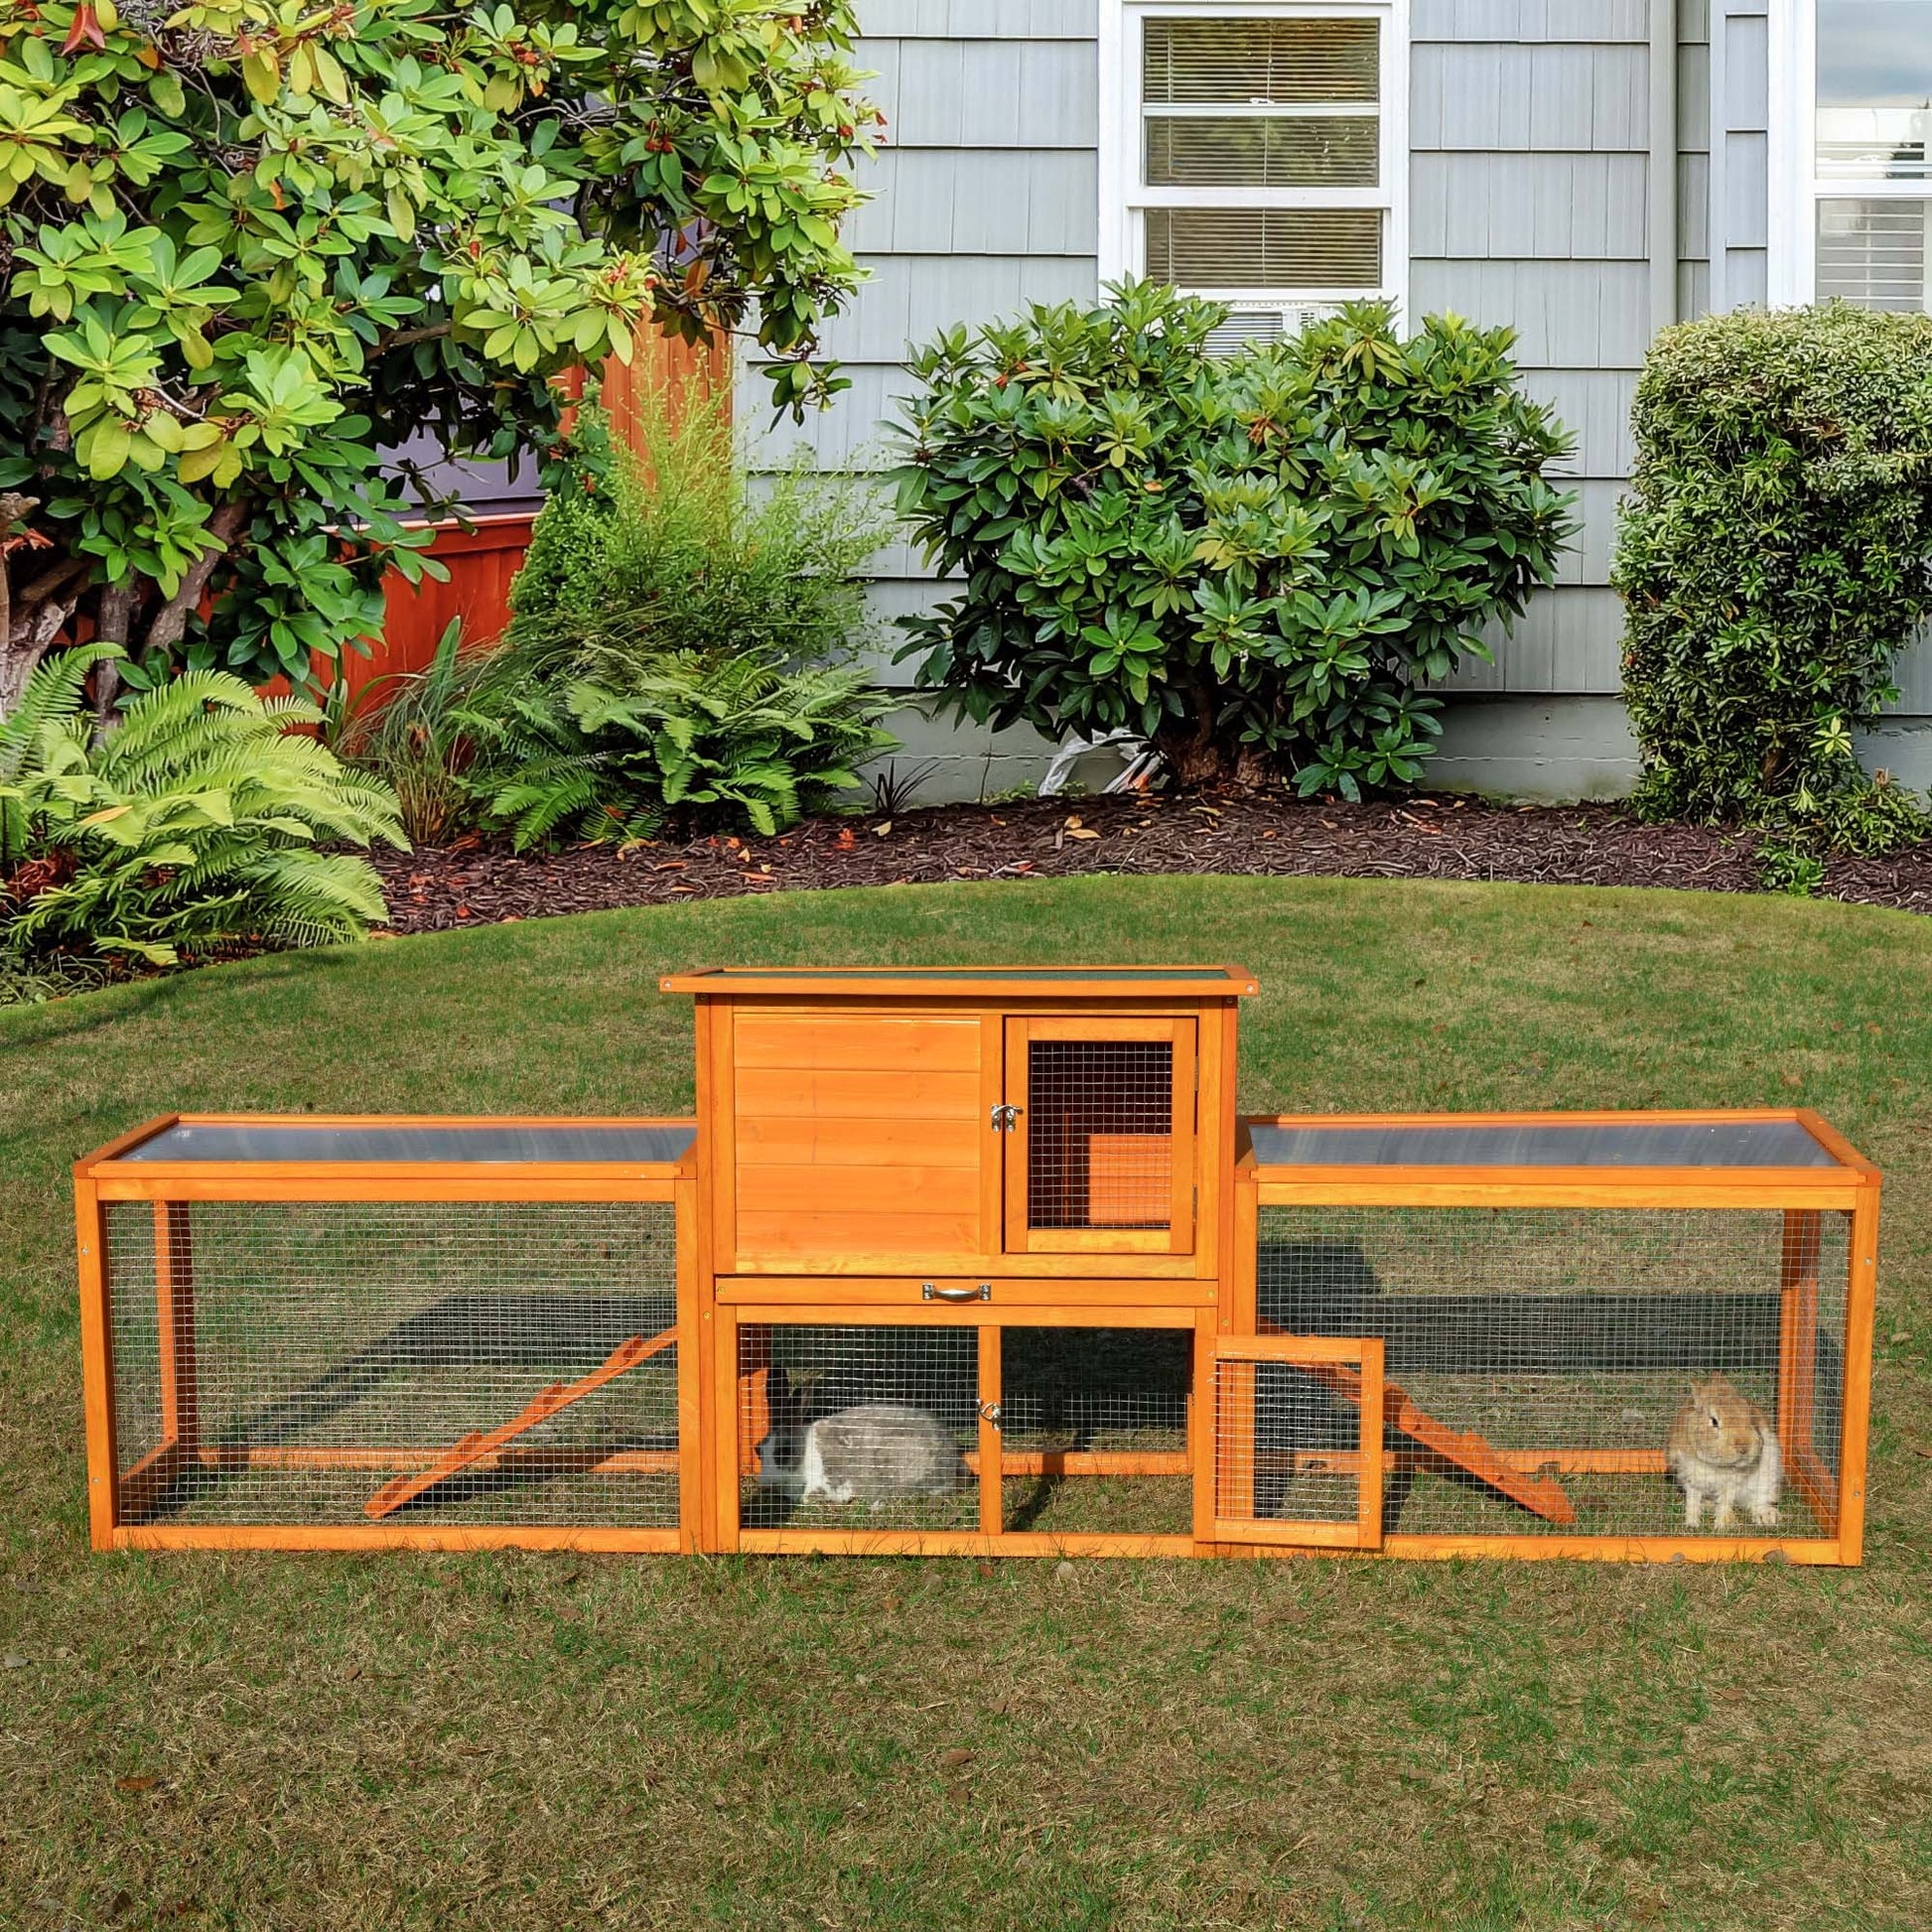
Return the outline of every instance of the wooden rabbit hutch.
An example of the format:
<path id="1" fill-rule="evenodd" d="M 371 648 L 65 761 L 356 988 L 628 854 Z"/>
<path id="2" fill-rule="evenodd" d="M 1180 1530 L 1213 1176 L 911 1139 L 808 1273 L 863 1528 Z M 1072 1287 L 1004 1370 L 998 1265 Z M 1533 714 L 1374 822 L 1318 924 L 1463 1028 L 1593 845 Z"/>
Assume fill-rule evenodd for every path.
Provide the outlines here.
<path id="1" fill-rule="evenodd" d="M 656 1551 L 1255 1556 L 1302 1553 L 1860 1561 L 1879 1175 L 1823 1123 L 1805 1113 L 1241 1118 L 1235 1108 L 1237 1007 L 1257 983 L 1236 968 L 732 969 L 666 979 L 665 991 L 696 996 L 695 1121 L 164 1118 L 76 1166 L 92 1536 L 98 1547 L 533 1547 Z"/>

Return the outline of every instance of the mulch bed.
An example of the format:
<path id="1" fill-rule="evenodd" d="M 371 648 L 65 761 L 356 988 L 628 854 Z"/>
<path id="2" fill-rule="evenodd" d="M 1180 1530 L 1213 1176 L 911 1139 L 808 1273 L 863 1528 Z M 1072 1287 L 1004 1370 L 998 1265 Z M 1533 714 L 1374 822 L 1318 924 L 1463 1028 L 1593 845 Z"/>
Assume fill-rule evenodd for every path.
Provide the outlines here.
<path id="1" fill-rule="evenodd" d="M 1279 794 L 1231 792 L 1200 796 L 1122 796 L 932 808 L 810 822 L 777 839 L 705 838 L 647 843 L 624 853 L 601 846 L 523 858 L 468 840 L 448 848 L 377 856 L 397 932 L 409 933 L 696 898 L 859 886 L 1061 877 L 1079 874 L 1200 874 L 1513 882 L 1749 893 L 1760 891 L 1749 838 L 1689 826 L 1647 826 L 1608 806 L 1506 808 L 1458 799 L 1416 798 L 1351 806 L 1301 802 Z M 1840 860 L 1830 864 L 1821 897 L 1932 913 L 1932 848 L 1881 860 Z"/>

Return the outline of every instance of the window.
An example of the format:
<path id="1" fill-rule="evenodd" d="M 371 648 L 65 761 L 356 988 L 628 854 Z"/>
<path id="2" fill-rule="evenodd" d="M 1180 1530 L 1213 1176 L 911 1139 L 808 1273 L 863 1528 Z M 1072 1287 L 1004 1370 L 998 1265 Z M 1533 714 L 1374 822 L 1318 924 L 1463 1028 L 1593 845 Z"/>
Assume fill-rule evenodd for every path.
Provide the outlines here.
<path id="1" fill-rule="evenodd" d="M 1783 73 L 1773 86 L 1773 259 L 1771 296 L 1774 303 L 1840 298 L 1873 310 L 1932 311 L 1932 246 L 1928 242 L 1928 216 L 1932 214 L 1932 168 L 1927 155 L 1932 129 L 1932 0 L 1784 0 L 1776 38 Z"/>
<path id="2" fill-rule="evenodd" d="M 1108 277 L 1136 273 L 1231 303 L 1230 338 L 1292 332 L 1307 313 L 1369 295 L 1401 299 L 1406 281 L 1406 27 L 1404 0 L 1356 0 L 1356 4 L 1206 4 L 1204 0 L 1109 0 L 1103 15 L 1103 271 Z"/>

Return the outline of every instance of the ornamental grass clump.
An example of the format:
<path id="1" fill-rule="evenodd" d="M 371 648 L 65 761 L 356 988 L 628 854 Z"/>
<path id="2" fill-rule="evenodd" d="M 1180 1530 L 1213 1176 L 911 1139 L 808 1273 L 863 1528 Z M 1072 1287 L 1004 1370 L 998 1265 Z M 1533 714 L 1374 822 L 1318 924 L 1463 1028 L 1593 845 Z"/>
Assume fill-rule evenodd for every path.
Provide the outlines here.
<path id="1" fill-rule="evenodd" d="M 1484 627 L 1519 615 L 1536 586 L 1549 583 L 1573 525 L 1571 502 L 1544 474 L 1569 446 L 1549 411 L 1516 388 L 1510 333 L 1435 316 L 1404 341 L 1387 304 L 1355 304 L 1290 340 L 1216 356 L 1209 344 L 1229 311 L 1153 284 L 1122 284 L 1099 307 L 1036 307 L 1018 323 L 949 331 L 912 360 L 919 389 L 897 430 L 899 502 L 915 536 L 960 587 L 934 614 L 906 621 L 921 680 L 978 723 L 1028 723 L 1051 737 L 1129 729 L 1154 743 L 1180 784 L 1287 774 L 1304 794 L 1401 784 L 1418 778 L 1440 728 L 1428 690 L 1469 657 L 1488 658 Z"/>
<path id="2" fill-rule="evenodd" d="M 1855 739 L 1897 694 L 1892 673 L 1898 652 L 1932 612 L 1932 319 L 1832 305 L 1804 311 L 1732 313 L 1673 328 L 1656 339 L 1639 383 L 1633 420 L 1638 459 L 1621 519 L 1614 581 L 1627 609 L 1622 684 L 1644 762 L 1636 804 L 1646 816 L 1740 824 L 1765 831 L 1767 877 L 1803 892 L 1819 874 L 1807 853 L 1885 851 L 1925 837 L 1932 824 L 1909 791 L 1861 767 Z"/>

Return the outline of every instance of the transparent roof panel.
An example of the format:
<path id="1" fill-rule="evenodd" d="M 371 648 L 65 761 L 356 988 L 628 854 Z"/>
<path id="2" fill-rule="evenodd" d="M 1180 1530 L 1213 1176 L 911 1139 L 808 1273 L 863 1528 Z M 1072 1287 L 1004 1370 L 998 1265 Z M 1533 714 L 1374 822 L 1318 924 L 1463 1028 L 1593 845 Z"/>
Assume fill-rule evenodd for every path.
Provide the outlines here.
<path id="1" fill-rule="evenodd" d="M 177 1123 L 119 1157 L 128 1162 L 476 1163 L 481 1164 L 559 1163 L 659 1164 L 679 1161 L 696 1137 L 691 1125 L 459 1124 L 319 1124 L 247 1122 L 207 1124 Z"/>
<path id="2" fill-rule="evenodd" d="M 1631 1121 L 1614 1123 L 1492 1125 L 1467 1124 L 1311 1127 L 1250 1124 L 1256 1159 L 1261 1166 L 1680 1168 L 1829 1168 L 1841 1165 L 1800 1123 L 1784 1121 L 1665 1122 Z"/>

